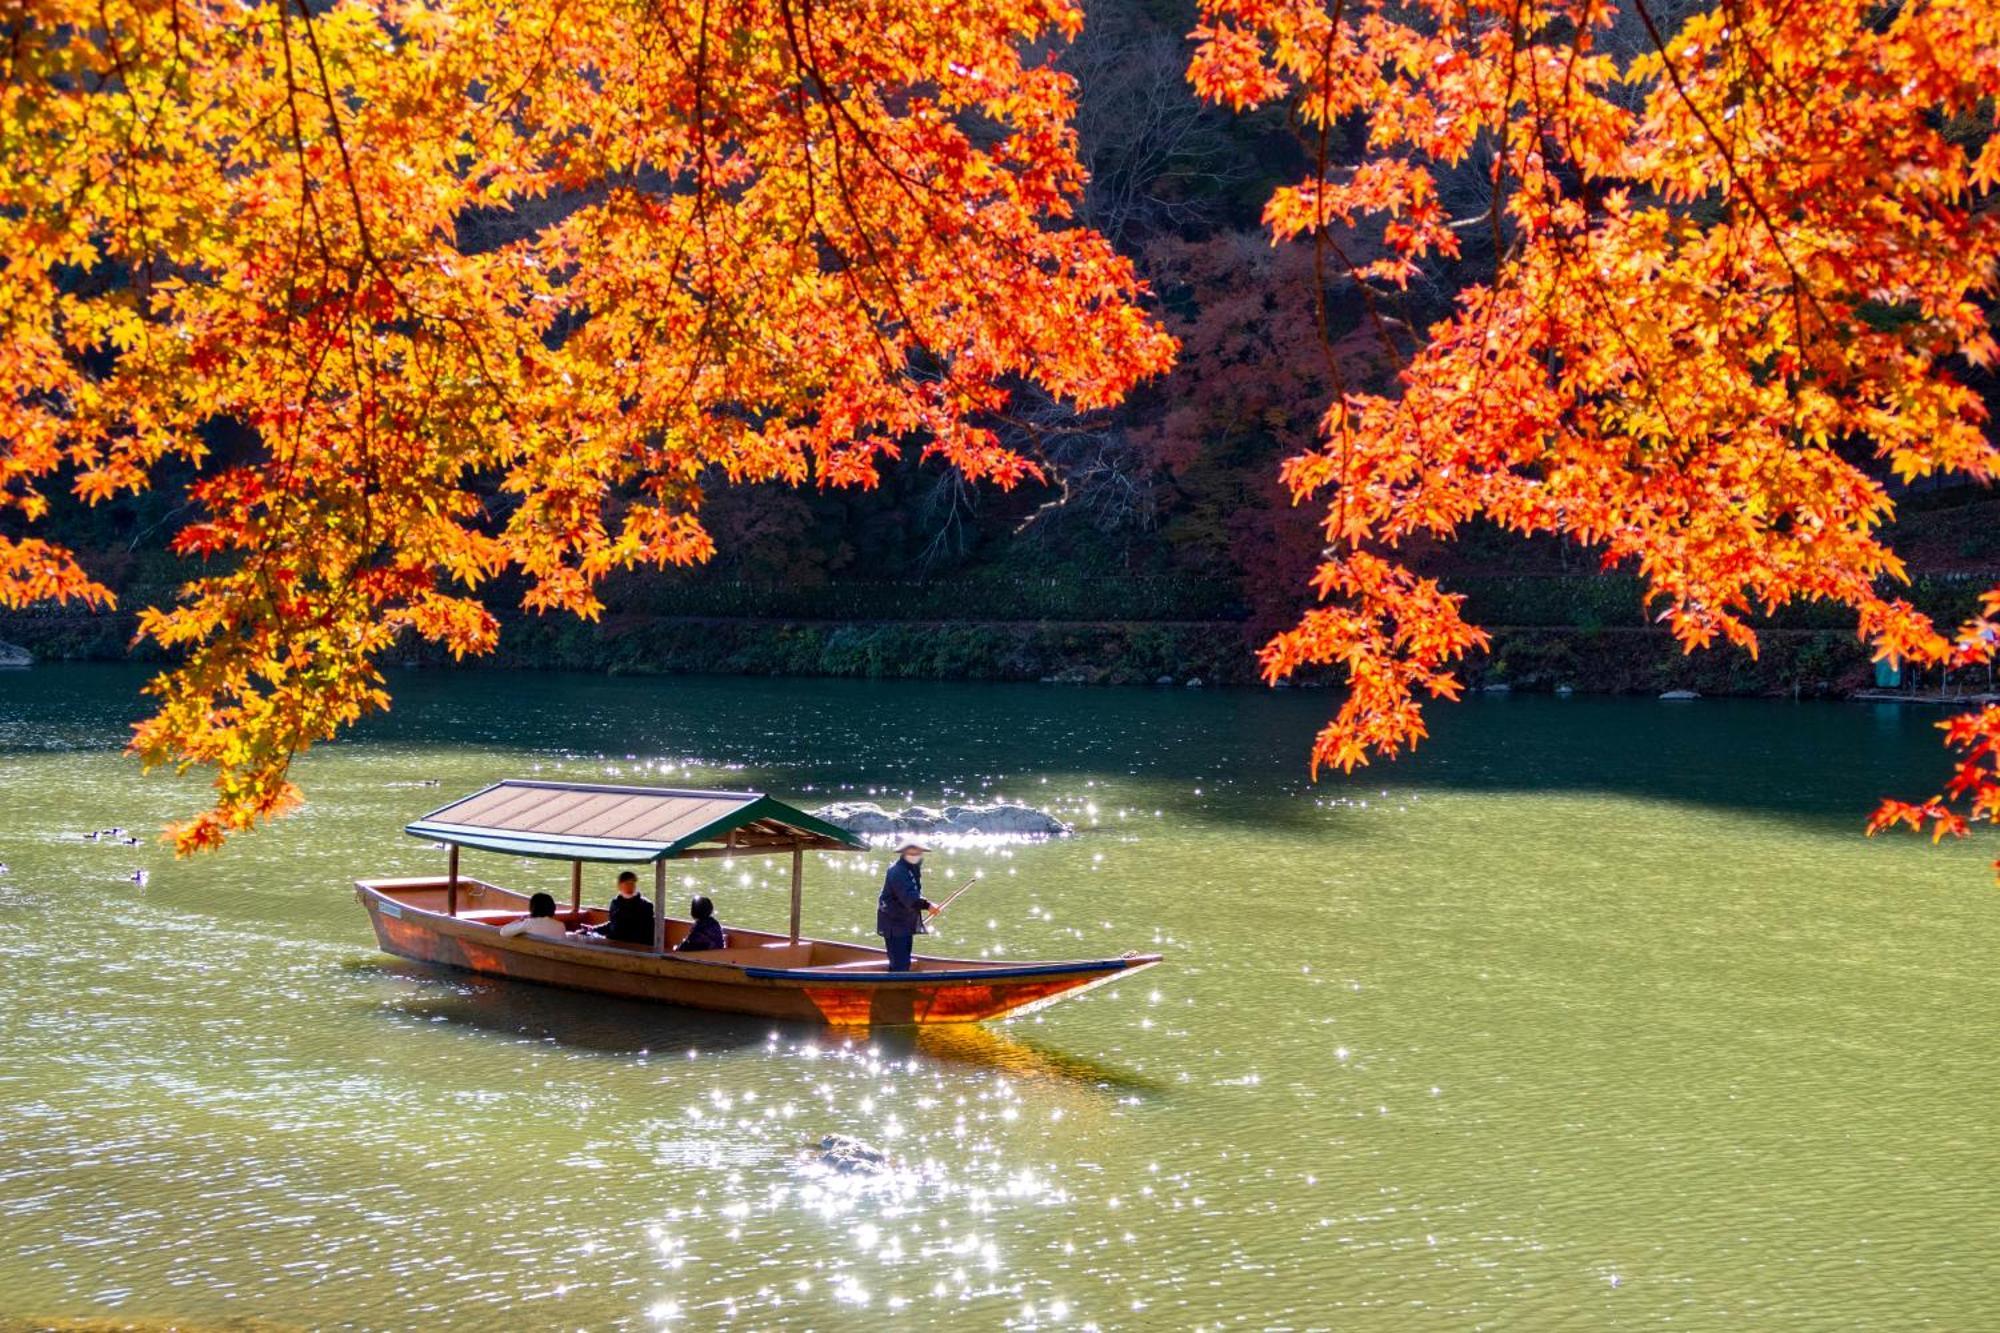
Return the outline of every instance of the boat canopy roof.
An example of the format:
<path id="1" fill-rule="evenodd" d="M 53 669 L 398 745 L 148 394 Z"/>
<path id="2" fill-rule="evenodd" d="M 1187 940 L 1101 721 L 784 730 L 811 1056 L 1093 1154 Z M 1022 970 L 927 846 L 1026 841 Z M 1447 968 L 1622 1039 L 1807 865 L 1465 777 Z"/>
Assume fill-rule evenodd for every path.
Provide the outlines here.
<path id="1" fill-rule="evenodd" d="M 761 793 L 509 779 L 441 807 L 406 826 L 406 833 L 460 846 L 524 856 L 595 862 L 653 862 L 694 855 L 755 854 L 794 850 L 862 850 L 866 844 L 847 831 Z"/>

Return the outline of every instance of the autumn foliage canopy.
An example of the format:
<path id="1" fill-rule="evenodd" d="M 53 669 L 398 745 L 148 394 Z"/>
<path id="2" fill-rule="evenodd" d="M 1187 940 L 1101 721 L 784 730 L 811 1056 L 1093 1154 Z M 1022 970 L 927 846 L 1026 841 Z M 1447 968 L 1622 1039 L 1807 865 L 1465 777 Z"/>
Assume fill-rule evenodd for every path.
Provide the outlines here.
<path id="1" fill-rule="evenodd" d="M 1623 13 L 1603 0 L 1334 0 L 1205 0 L 1192 76 L 1204 95 L 1240 109 L 1287 97 L 1317 148 L 1314 174 L 1275 193 L 1265 217 L 1276 238 L 1309 237 L 1360 290 L 1393 347 L 1393 296 L 1431 261 L 1455 259 L 1470 227 L 1492 236 L 1494 271 L 1462 292 L 1453 314 L 1406 348 L 1393 387 L 1344 386 L 1328 409 L 1317 445 L 1285 464 L 1295 498 L 1325 497 L 1328 553 L 1315 582 L 1323 602 L 1264 650 L 1273 680 L 1308 664 L 1339 664 L 1352 690 L 1315 747 L 1315 763 L 1349 768 L 1421 738 L 1420 694 L 1455 696 L 1451 663 L 1487 641 L 1450 594 L 1397 558 L 1412 537 L 1447 538 L 1477 515 L 1520 533 L 1561 533 L 1639 571 L 1661 616 L 1689 650 L 1721 640 L 1756 651 L 1752 616 L 1804 598 L 1849 605 L 1879 658 L 1956 663 L 1992 660 L 1997 628 L 1989 619 L 1940 631 L 1893 592 L 1904 570 L 1880 531 L 1893 512 L 1882 474 L 1909 480 L 1947 471 L 1990 481 L 1999 462 L 1981 403 L 1954 371 L 1994 359 L 1987 309 L 2000 256 L 1999 9 L 1991 0 L 1730 0 L 1669 26 L 1642 0 Z M 1944 800 L 1885 804 L 1875 825 L 1932 823 L 1940 833 L 2000 812 L 2000 708 L 1949 724 L 1966 758 Z M 1485 209 L 1452 217 L 1440 182 L 1469 168 L 1484 186 Z M 1357 234 L 1376 241 L 1373 259 L 1352 258 Z"/>
<path id="2" fill-rule="evenodd" d="M 134 743 L 146 762 L 215 772 L 216 806 L 177 833 L 189 850 L 290 804 L 289 759 L 386 700 L 375 662 L 405 632 L 478 653 L 497 633 L 479 590 L 506 569 L 526 575 L 530 606 L 594 614 L 599 580 L 623 566 L 704 560 L 701 478 L 868 486 L 881 460 L 914 448 L 1003 486 L 1038 474 L 994 429 L 1022 384 L 1084 408 L 1111 405 L 1173 357 L 1132 266 L 1070 213 L 1080 191 L 1070 82 L 1049 55 L 1082 21 L 1072 0 L 680 0 L 348 0 L 243 6 L 207 0 L 15 0 L 0 12 L 0 510 L 0 605 L 107 595 L 66 552 L 30 535 L 53 484 L 92 500 L 149 486 L 167 465 L 199 469 L 177 550 L 207 562 L 176 604 L 144 612 L 140 632 L 179 655 Z M 1639 571 L 1683 644 L 1756 646 L 1754 616 L 1800 598 L 1844 603 L 1881 656 L 1925 662 L 1990 660 L 2000 624 L 1936 628 L 1898 597 L 1886 475 L 1991 477 L 2000 458 L 1961 370 L 1994 357 L 1987 311 L 2000 252 L 2000 7 L 1987 0 L 1738 0 L 1670 20 L 1638 0 L 1203 0 L 1189 74 L 1201 95 L 1236 109 L 1288 104 L 1314 165 L 1268 202 L 1273 240 L 1311 246 L 1320 298 L 1346 284 L 1364 301 L 1390 375 L 1337 385 L 1315 439 L 1285 465 L 1285 485 L 1327 513 L 1315 607 L 1264 650 L 1270 677 L 1332 663 L 1351 685 L 1314 758 L 1347 769 L 1422 737 L 1421 697 L 1455 694 L 1454 664 L 1485 637 L 1401 552 L 1485 518 L 1522 533 L 1560 533 Z M 2000 709 L 1952 723 L 1966 760 L 1945 796 L 1876 817 L 1949 831 L 2000 811 Z M 1474 235 L 1493 257 L 1434 328 L 1413 329 L 1397 305 L 1411 281 L 1451 266 Z M 209 462 L 216 423 L 252 433 L 252 461 Z"/>
<path id="3" fill-rule="evenodd" d="M 619 567 L 705 559 L 698 476 L 867 486 L 880 459 L 912 445 L 1003 486 L 1034 474 L 1036 463 L 1002 446 L 990 425 L 1017 380 L 1084 407 L 1105 405 L 1169 363 L 1173 343 L 1140 309 L 1134 269 L 1093 231 L 1062 224 L 1080 187 L 1068 79 L 1029 48 L 1076 30 L 1081 14 L 1068 0 L 633 2 L 626 0 L 352 0 L 323 4 L 32 0 L 5 6 L 0 102 L 0 503 L 32 522 L 57 473 L 91 500 L 147 486 L 165 460 L 204 461 L 204 427 L 224 419 L 256 434 L 257 461 L 202 471 L 176 550 L 209 561 L 175 606 L 145 611 L 139 632 L 180 654 L 134 744 L 145 762 L 214 770 L 216 806 L 177 832 L 183 850 L 208 845 L 297 799 L 285 773 L 292 755 L 386 701 L 375 660 L 404 631 L 474 654 L 496 639 L 479 587 L 509 567 L 527 576 L 529 606 L 594 614 L 598 580 Z M 66 552 L 32 538 L 0 536 L 0 604 L 107 596 Z M 476 481 L 506 500 L 497 514 L 473 492 Z"/>

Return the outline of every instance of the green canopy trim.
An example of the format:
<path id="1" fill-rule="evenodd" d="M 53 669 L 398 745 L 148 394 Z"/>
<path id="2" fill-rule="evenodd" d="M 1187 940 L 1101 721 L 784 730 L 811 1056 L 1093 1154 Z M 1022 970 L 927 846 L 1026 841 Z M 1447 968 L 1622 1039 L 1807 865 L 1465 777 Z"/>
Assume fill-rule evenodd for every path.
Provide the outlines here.
<path id="1" fill-rule="evenodd" d="M 513 779 L 499 782 L 440 808 L 405 826 L 406 833 L 454 845 L 515 855 L 590 862 L 654 862 L 692 855 L 777 853 L 795 850 L 864 850 L 865 844 L 851 833 L 762 793 L 604 785 Z"/>

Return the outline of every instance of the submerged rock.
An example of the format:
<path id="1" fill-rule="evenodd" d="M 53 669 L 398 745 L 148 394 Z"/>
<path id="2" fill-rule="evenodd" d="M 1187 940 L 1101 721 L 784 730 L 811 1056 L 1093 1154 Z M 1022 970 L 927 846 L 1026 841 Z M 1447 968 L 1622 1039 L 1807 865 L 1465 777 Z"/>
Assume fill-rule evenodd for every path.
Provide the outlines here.
<path id="1" fill-rule="evenodd" d="M 838 802 L 814 810 L 816 817 L 863 836 L 915 833 L 1002 836 L 1061 836 L 1072 831 L 1069 825 L 1046 812 L 1016 802 L 972 805 L 952 804 L 940 809 L 916 804 L 893 813 L 872 802 Z"/>
<path id="2" fill-rule="evenodd" d="M 828 1134 L 819 1141 L 817 1159 L 820 1165 L 845 1174 L 877 1174 L 891 1169 L 892 1164 L 888 1153 L 856 1138 L 840 1134 Z"/>

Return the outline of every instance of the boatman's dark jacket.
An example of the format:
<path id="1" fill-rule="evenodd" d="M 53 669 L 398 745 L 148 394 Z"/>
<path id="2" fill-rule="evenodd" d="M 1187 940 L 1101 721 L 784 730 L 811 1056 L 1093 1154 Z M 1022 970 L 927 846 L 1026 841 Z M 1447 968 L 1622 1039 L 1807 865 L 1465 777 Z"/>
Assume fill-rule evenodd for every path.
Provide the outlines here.
<path id="1" fill-rule="evenodd" d="M 913 865 L 899 856 L 889 867 L 878 903 L 877 934 L 886 937 L 924 933 L 922 913 L 932 905 L 922 896 L 921 865 Z"/>
<path id="2" fill-rule="evenodd" d="M 603 938 L 614 941 L 652 945 L 655 937 L 655 918 L 653 906 L 644 896 L 635 893 L 630 896 L 619 894 L 612 897 L 609 906 L 609 919 L 601 931 Z"/>

